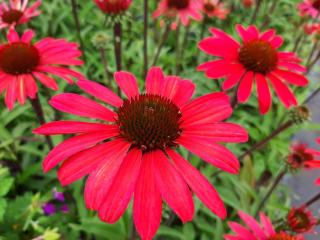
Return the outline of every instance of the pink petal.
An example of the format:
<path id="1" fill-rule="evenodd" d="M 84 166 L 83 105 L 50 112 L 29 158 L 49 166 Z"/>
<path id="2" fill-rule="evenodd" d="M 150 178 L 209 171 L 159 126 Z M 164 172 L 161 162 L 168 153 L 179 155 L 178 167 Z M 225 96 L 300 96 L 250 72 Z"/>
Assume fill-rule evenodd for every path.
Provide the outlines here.
<path id="1" fill-rule="evenodd" d="M 286 69 L 295 71 L 303 73 L 307 72 L 307 68 L 299 64 L 290 62 L 283 62 L 279 61 L 278 63 L 278 67 L 284 68 Z"/>
<path id="2" fill-rule="evenodd" d="M 298 103 L 292 91 L 278 78 L 274 75 L 273 74 L 269 74 L 268 77 L 270 80 L 274 88 L 276 93 L 285 106 L 287 108 L 288 108 L 292 105 L 295 105 L 295 107 Z"/>
<path id="3" fill-rule="evenodd" d="M 117 126 L 98 123 L 83 122 L 77 121 L 73 121 L 67 120 L 69 121 L 55 121 L 48 123 L 45 124 L 38 128 L 32 131 L 36 134 L 48 135 L 69 134 L 83 133 L 94 132 L 102 131 L 112 129 L 116 131 L 117 127 Z"/>
<path id="4" fill-rule="evenodd" d="M 182 136 L 187 137 L 191 139 L 195 137 L 196 138 L 206 139 L 206 140 L 214 142 L 232 142 L 236 143 L 249 141 L 248 140 L 248 134 L 246 130 L 241 126 L 233 123 L 213 123 L 209 124 L 206 124 L 191 126 L 183 129 Z"/>
<path id="5" fill-rule="evenodd" d="M 254 218 L 247 214 L 241 211 L 238 211 L 238 213 L 241 218 L 246 224 L 253 232 L 258 238 L 260 240 L 266 240 L 267 238 L 267 237 L 259 224 Z"/>
<path id="6" fill-rule="evenodd" d="M 26 43 L 30 43 L 30 42 L 34 36 L 35 34 L 33 30 L 27 30 L 27 32 L 26 30 L 22 36 L 21 41 L 25 42 Z"/>
<path id="7" fill-rule="evenodd" d="M 206 63 L 204 63 L 208 65 L 206 67 L 210 66 L 210 67 L 206 72 L 206 76 L 213 79 L 220 78 L 233 73 L 239 71 L 240 65 L 236 64 L 233 64 L 227 61 L 223 60 L 215 60 L 217 61 L 213 61 Z M 198 69 L 202 67 L 204 66 L 202 65 L 201 64 L 198 68 Z"/>
<path id="8" fill-rule="evenodd" d="M 271 221 L 265 214 L 261 213 L 260 214 L 260 220 L 263 227 L 265 231 L 268 235 L 269 236 L 271 236 L 275 234 L 277 232 L 274 229 L 274 228 Z"/>
<path id="9" fill-rule="evenodd" d="M 276 31 L 273 29 L 271 29 L 265 32 L 261 35 L 260 40 L 267 41 L 268 41 L 273 37 L 274 37 Z"/>
<path id="10" fill-rule="evenodd" d="M 75 115 L 81 116 L 83 117 L 94 118 L 110 122 L 114 122 L 116 114 L 107 108 L 90 99 L 77 94 L 69 93 L 62 93 L 51 98 L 50 102 L 49 100 L 50 105 L 59 110 L 68 113 Z"/>
<path id="11" fill-rule="evenodd" d="M 36 98 L 37 96 L 38 88 L 36 82 L 34 78 L 31 74 L 28 74 L 24 75 L 24 77 L 26 89 L 27 96 L 32 99 Z"/>
<path id="12" fill-rule="evenodd" d="M 14 29 L 15 28 L 10 28 L 7 35 L 7 38 L 10 43 L 19 42 L 20 40 L 20 38 L 18 34 Z"/>
<path id="13" fill-rule="evenodd" d="M 16 79 L 12 79 L 12 82 L 8 84 L 6 91 L 5 98 L 5 103 L 8 109 L 11 110 L 13 109 L 17 96 L 16 91 L 17 84 L 17 80 Z"/>
<path id="14" fill-rule="evenodd" d="M 239 236 L 241 240 L 243 239 L 250 240 L 257 240 L 255 236 L 247 229 L 241 225 L 235 222 L 229 222 L 228 224 L 231 229 Z"/>
<path id="15" fill-rule="evenodd" d="M 128 72 L 123 71 L 119 71 L 114 74 L 114 77 L 118 85 L 121 89 L 127 96 L 129 99 L 139 95 L 139 91 L 137 81 L 134 75 Z"/>
<path id="16" fill-rule="evenodd" d="M 17 78 L 17 98 L 20 104 L 25 104 L 26 98 L 26 90 L 24 77 L 23 75 L 19 75 Z"/>
<path id="17" fill-rule="evenodd" d="M 158 94 L 162 91 L 162 87 L 164 80 L 164 75 L 160 67 L 152 67 L 149 71 L 146 78 L 146 89 L 147 93 L 152 94 Z"/>
<path id="18" fill-rule="evenodd" d="M 238 96 L 238 100 L 240 103 L 244 103 L 247 102 L 250 97 L 252 90 L 254 79 L 254 73 L 250 71 L 245 74 L 239 85 L 238 92 L 237 91 Z"/>
<path id="19" fill-rule="evenodd" d="M 181 80 L 179 77 L 175 76 L 166 76 L 164 80 L 162 88 L 161 95 L 166 97 L 172 100 L 173 98 L 176 94 L 178 90 L 179 84 L 179 83 Z"/>
<path id="20" fill-rule="evenodd" d="M 176 94 L 174 95 L 172 99 L 175 104 L 179 107 L 181 107 L 188 103 L 189 101 L 192 97 L 194 93 L 195 89 L 195 84 L 190 80 L 180 80 L 178 84 L 178 88 Z"/>
<path id="21" fill-rule="evenodd" d="M 162 212 L 162 199 L 156 184 L 152 168 L 152 153 L 145 153 L 143 156 L 141 168 L 140 172 L 134 193 L 134 200 L 133 209 L 134 221 L 136 228 L 140 235 L 142 239 L 152 239 L 160 225 Z"/>
<path id="22" fill-rule="evenodd" d="M 271 95 L 270 90 L 268 85 L 267 80 L 262 74 L 256 74 L 255 77 L 258 96 L 259 105 L 260 113 L 263 114 L 267 113 L 270 109 L 271 105 Z"/>
<path id="23" fill-rule="evenodd" d="M 153 163 L 153 169 L 155 176 L 156 181 L 156 185 L 160 192 L 162 197 L 172 209 L 180 218 L 184 223 L 192 220 L 194 213 L 194 206 L 191 192 L 183 179 L 177 171 L 166 157 L 163 152 L 159 151 L 153 151 L 152 161 Z"/>
<path id="24" fill-rule="evenodd" d="M 78 86 L 83 90 L 89 94 L 115 107 L 120 107 L 123 103 L 122 99 L 115 94 L 110 90 L 102 85 L 92 81 L 86 80 L 79 80 L 77 83 Z"/>
<path id="25" fill-rule="evenodd" d="M 142 154 L 141 150 L 137 149 L 133 149 L 128 152 L 126 157 L 124 158 L 119 170 L 102 204 L 99 209 L 99 217 L 104 221 L 110 223 L 114 223 L 122 216 L 126 209 L 132 196 L 135 187 L 139 172 L 141 163 Z"/>
<path id="26" fill-rule="evenodd" d="M 52 150 L 48 154 L 43 163 L 43 168 L 45 172 L 47 172 L 54 167 L 59 163 L 69 157 L 76 153 L 86 149 L 99 142 L 110 138 L 115 136 L 119 133 L 118 129 L 111 129 L 109 130 L 79 135 L 68 139 L 61 143 Z"/>
<path id="27" fill-rule="evenodd" d="M 167 153 L 174 163 L 174 165 L 178 171 L 192 190 L 207 207 L 214 213 L 220 217 L 224 219 L 227 215 L 227 213 L 223 203 L 219 195 L 206 178 L 195 168 L 187 161 L 178 154 L 173 151 L 174 150 L 168 149 Z"/>
<path id="28" fill-rule="evenodd" d="M 277 49 L 282 46 L 283 42 L 283 41 L 282 37 L 278 36 L 274 37 L 274 39 L 270 41 L 270 43 L 273 47 Z"/>
<path id="29" fill-rule="evenodd" d="M 226 91 L 237 85 L 244 75 L 246 71 L 243 67 L 239 70 L 240 71 L 231 74 L 227 77 L 223 83 L 222 87 L 224 91 Z"/>
<path id="30" fill-rule="evenodd" d="M 63 163 L 59 169 L 58 173 L 58 177 L 62 185 L 65 186 L 79 179 L 92 172 L 97 170 L 105 161 L 113 161 L 109 159 L 123 159 L 129 148 L 130 144 L 126 142 L 121 139 L 116 139 L 111 141 L 101 144 L 95 146 L 80 152 L 76 153 L 66 160 Z"/>
<path id="31" fill-rule="evenodd" d="M 233 49 L 238 49 L 240 46 L 238 42 L 233 38 L 221 30 L 216 28 L 210 28 L 209 31 L 215 36 L 227 43 L 229 46 L 230 47 L 232 46 Z"/>
<path id="32" fill-rule="evenodd" d="M 39 72 L 35 72 L 33 73 L 36 78 L 44 85 L 49 88 L 53 90 L 58 90 L 58 86 L 56 82 L 53 78 L 51 78 L 46 75 Z"/>
<path id="33" fill-rule="evenodd" d="M 232 42 L 231 44 L 227 41 L 222 40 L 224 39 L 219 39 L 211 37 L 202 40 L 198 45 L 199 48 L 203 51 L 211 55 L 216 56 L 227 59 L 232 60 L 236 59 L 238 55 L 238 46 L 235 46 Z"/>
<path id="34" fill-rule="evenodd" d="M 196 99 L 184 106 L 181 110 L 182 114 L 181 120 L 181 127 L 184 128 L 188 126 L 199 124 L 212 123 L 223 120 L 229 117 L 232 113 L 232 108 L 230 107 L 229 100 L 228 96 L 224 93 L 214 93 L 205 95 Z"/>
<path id="35" fill-rule="evenodd" d="M 308 85 L 309 81 L 308 80 L 305 76 L 289 71 L 282 70 L 278 69 L 277 69 L 273 72 L 277 75 L 291 84 L 298 86 L 304 86 Z"/>
<path id="36" fill-rule="evenodd" d="M 200 139 L 196 138 L 192 141 L 188 138 L 182 136 L 175 141 L 180 144 L 186 148 L 191 152 L 198 156 L 209 163 L 223 170 L 232 174 L 237 174 L 239 170 L 240 166 L 239 162 L 236 156 L 226 148 L 220 145 Z"/>

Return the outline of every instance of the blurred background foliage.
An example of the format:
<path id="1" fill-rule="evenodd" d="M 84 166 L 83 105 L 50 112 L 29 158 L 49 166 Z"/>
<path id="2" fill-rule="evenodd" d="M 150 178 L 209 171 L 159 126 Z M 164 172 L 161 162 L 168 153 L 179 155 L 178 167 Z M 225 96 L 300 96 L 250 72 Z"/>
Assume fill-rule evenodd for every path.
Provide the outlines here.
<path id="1" fill-rule="evenodd" d="M 41 162 L 49 150 L 44 139 L 31 133 L 38 125 L 29 103 L 23 106 L 17 106 L 10 113 L 0 100 L 1 109 L 0 116 L 0 239 L 6 240 L 27 239 L 43 239 L 47 240 L 68 239 L 99 239 L 122 240 L 129 238 L 132 226 L 131 206 L 118 223 L 111 225 L 101 222 L 94 213 L 86 209 L 83 200 L 83 181 L 79 181 L 62 190 L 54 170 L 44 176 L 41 166 Z M 228 220 L 237 218 L 236 210 L 241 209 L 250 213 L 254 212 L 270 181 L 284 164 L 284 159 L 288 153 L 290 141 L 294 133 L 301 129 L 313 131 L 320 131 L 320 124 L 305 123 L 288 129 L 258 151 L 244 159 L 241 173 L 235 176 L 224 173 L 216 175 L 217 171 L 214 167 L 202 163 L 197 157 L 191 156 L 191 160 L 210 180 L 221 195 L 229 210 Z M 201 38 L 209 35 L 208 28 L 212 26 L 220 28 L 236 37 L 234 27 L 237 22 L 248 26 L 255 8 L 245 9 L 240 0 L 223 0 L 232 10 L 226 20 L 207 19 L 206 24 L 194 22 L 187 28 L 180 28 L 180 38 L 176 37 L 177 31 L 171 31 L 159 59 L 158 64 L 168 74 L 175 72 L 176 53 L 178 50 L 181 67 L 180 75 L 184 78 L 193 80 L 197 86 L 197 96 L 214 91 L 220 91 L 221 81 L 209 80 L 205 78 L 204 74 L 196 71 L 197 64 L 205 61 L 209 58 L 198 50 L 197 43 Z M 84 43 L 86 63 L 80 70 L 93 80 L 104 84 L 108 83 L 108 78 L 116 69 L 113 50 L 112 27 L 105 23 L 105 17 L 91 0 L 78 0 L 81 33 Z M 196 214 L 193 221 L 184 225 L 165 207 L 161 228 L 158 231 L 156 239 L 205 240 L 221 240 L 223 234 L 229 232 L 227 222 L 218 219 L 196 199 Z M 244 126 L 250 132 L 250 141 L 245 144 L 230 144 L 229 148 L 239 156 L 248 148 L 268 135 L 288 119 L 288 111 L 274 98 L 273 110 L 263 117 L 258 113 L 256 96 L 252 96 L 248 104 L 237 106 L 231 120 Z M 42 14 L 31 22 L 28 27 L 36 30 L 36 40 L 49 36 L 66 39 L 72 41 L 78 41 L 72 14 L 71 2 L 67 0 L 42 1 Z M 124 69 L 134 73 L 143 84 L 143 5 L 142 0 L 135 0 L 129 13 L 123 21 L 123 53 Z M 274 12 L 269 12 L 271 1 L 264 1 L 255 23 L 259 27 L 263 25 L 265 29 L 274 28 L 286 39 L 283 49 L 292 50 L 295 40 L 303 30 L 300 25 L 300 18 L 296 9 L 297 0 L 279 0 Z M 274 220 L 285 216 L 290 206 L 290 193 L 285 186 L 281 186 L 271 198 L 265 211 Z M 64 192 L 69 208 L 69 213 L 58 212 L 50 216 L 46 216 L 41 207 L 52 198 L 52 192 L 54 188 Z M 154 55 L 164 29 L 157 21 L 150 20 L 148 37 L 149 43 L 148 49 L 150 62 Z M 47 121 L 51 121 L 58 117 L 56 112 L 46 102 L 54 93 L 42 88 L 40 99 L 43 105 Z M 305 60 L 309 54 L 313 43 L 312 38 L 306 36 L 298 54 Z M 309 88 L 298 93 L 298 98 L 301 102 L 314 87 L 320 84 L 319 79 L 311 80 Z M 71 86 L 59 80 L 59 92 L 80 92 L 75 86 Z M 107 41 L 101 46 L 96 46 L 93 41 L 97 34 L 103 34 Z M 107 76 L 101 60 L 101 47 L 106 55 L 109 75 Z M 157 1 L 150 1 L 150 13 L 156 8 Z M 53 138 L 56 144 L 62 140 L 61 135 Z M 4 30 L 1 37 L 4 42 Z M 187 153 L 181 150 L 186 158 Z M 66 115 L 61 119 L 67 119 Z M 22 32 L 23 28 L 17 29 Z"/>

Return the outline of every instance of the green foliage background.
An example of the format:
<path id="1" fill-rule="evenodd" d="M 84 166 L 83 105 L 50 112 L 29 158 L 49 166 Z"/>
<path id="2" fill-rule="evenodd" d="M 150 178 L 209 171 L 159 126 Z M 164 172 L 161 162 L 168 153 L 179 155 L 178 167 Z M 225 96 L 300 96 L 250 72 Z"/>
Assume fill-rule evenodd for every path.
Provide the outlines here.
<path id="1" fill-rule="evenodd" d="M 29 103 L 23 106 L 17 106 L 9 113 L 1 99 L 0 129 L 0 239 L 12 240 L 19 239 L 31 239 L 41 236 L 46 240 L 65 239 L 102 239 L 119 240 L 128 239 L 132 226 L 131 207 L 116 225 L 108 225 L 100 221 L 93 212 L 88 211 L 84 206 L 83 195 L 83 180 L 62 189 L 57 180 L 55 170 L 45 175 L 42 173 L 41 163 L 49 150 L 43 138 L 32 134 L 32 130 L 38 126 L 35 116 Z M 229 218 L 225 221 L 220 220 L 207 209 L 195 197 L 196 207 L 196 215 L 192 222 L 182 225 L 176 218 L 172 218 L 170 210 L 165 206 L 162 224 L 155 239 L 208 240 L 221 240 L 223 234 L 229 232 L 227 220 L 236 219 L 236 209 L 241 209 L 250 213 L 254 212 L 270 181 L 284 163 L 283 159 L 288 152 L 291 136 L 300 129 L 315 131 L 320 131 L 320 125 L 310 123 L 291 128 L 273 140 L 261 150 L 246 158 L 240 174 L 236 176 L 224 173 L 217 177 L 213 176 L 217 171 L 214 167 L 204 164 L 196 157 L 192 156 L 191 160 L 209 179 L 221 195 L 229 210 Z M 200 39 L 202 24 L 193 22 L 187 30 L 182 28 L 180 34 L 180 44 L 176 42 L 176 32 L 171 32 L 158 62 L 167 74 L 173 73 L 175 69 L 176 51 L 178 46 L 183 54 L 181 76 L 194 81 L 197 86 L 197 96 L 214 91 L 220 91 L 221 81 L 207 80 L 203 74 L 196 71 L 197 62 L 202 63 L 209 58 L 197 49 L 197 43 Z M 91 0 L 80 0 L 79 5 L 79 15 L 81 23 L 81 34 L 84 41 L 87 62 L 80 70 L 93 80 L 106 84 L 107 82 L 99 51 L 92 43 L 92 39 L 99 31 L 107 34 L 110 38 L 105 47 L 110 73 L 115 71 L 112 34 L 112 28 L 104 23 L 105 17 Z M 254 143 L 264 138 L 288 118 L 288 111 L 274 98 L 273 110 L 263 117 L 258 112 L 256 94 L 253 95 L 249 103 L 237 107 L 231 120 L 244 126 L 250 132 L 250 141 L 245 144 L 231 144 L 227 146 L 239 156 Z M 36 31 L 36 40 L 49 36 L 57 38 L 65 38 L 71 41 L 78 41 L 73 19 L 70 0 L 55 0 L 53 1 L 43 1 L 41 16 L 34 19 L 29 26 Z M 135 0 L 129 14 L 124 21 L 124 36 L 123 49 L 124 69 L 135 74 L 143 87 L 143 0 Z M 268 28 L 276 28 L 278 33 L 284 37 L 285 43 L 283 49 L 292 50 L 294 41 L 301 30 L 299 26 L 300 18 L 296 9 L 297 0 L 280 0 L 275 12 L 268 12 L 271 1 L 264 1 L 256 23 L 260 27 L 267 17 L 271 19 Z M 219 27 L 236 37 L 234 27 L 236 23 L 248 25 L 254 9 L 244 9 L 239 0 L 224 1 L 229 5 L 234 4 L 234 10 L 225 21 L 210 19 L 204 35 L 209 36 L 207 28 L 211 26 Z M 285 186 L 281 186 L 271 198 L 265 210 L 272 219 L 278 219 L 285 216 L 290 206 L 291 194 Z M 68 203 L 71 209 L 68 214 L 59 213 L 49 217 L 43 214 L 41 206 L 51 198 L 52 191 L 55 187 L 66 193 Z M 158 45 L 162 29 L 157 21 L 150 20 L 148 39 L 149 43 L 148 49 L 150 63 Z M 56 114 L 47 102 L 51 95 L 57 94 L 41 88 L 40 98 L 43 105 L 47 121 L 55 120 Z M 304 43 L 299 51 L 301 57 L 306 60 L 312 45 L 312 38 L 305 38 Z M 309 89 L 296 91 L 301 102 L 309 93 L 311 89 L 320 84 L 316 78 L 311 83 Z M 59 79 L 60 92 L 80 92 L 75 86 L 70 86 Z M 157 1 L 150 1 L 150 12 L 155 9 Z M 64 140 L 60 135 L 53 138 L 56 144 Z M 261 176 L 268 176 L 262 185 L 257 183 Z M 186 33 L 188 38 L 184 45 L 183 40 Z M 5 40 L 3 31 L 1 38 Z M 68 120 L 69 115 L 62 118 Z M 186 156 L 188 152 L 182 152 Z"/>

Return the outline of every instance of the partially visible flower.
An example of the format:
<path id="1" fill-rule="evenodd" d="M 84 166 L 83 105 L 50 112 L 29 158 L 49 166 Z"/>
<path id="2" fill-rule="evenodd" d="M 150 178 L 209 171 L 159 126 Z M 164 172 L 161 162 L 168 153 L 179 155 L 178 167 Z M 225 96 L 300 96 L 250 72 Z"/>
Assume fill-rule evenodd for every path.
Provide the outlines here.
<path id="1" fill-rule="evenodd" d="M 97 5 L 105 14 L 116 15 L 121 14 L 128 10 L 128 9 L 132 3 L 132 0 L 94 0 L 94 1 Z"/>
<path id="2" fill-rule="evenodd" d="M 172 29 L 174 29 L 180 20 L 185 27 L 189 24 L 191 18 L 198 21 L 202 20 L 202 16 L 200 12 L 202 7 L 201 2 L 203 0 L 161 0 L 159 3 L 157 8 L 153 14 L 153 17 L 156 18 L 160 17 L 162 15 L 167 18 L 177 20 L 172 23 Z"/>
<path id="3" fill-rule="evenodd" d="M 242 0 L 242 3 L 245 8 L 250 8 L 255 4 L 255 0 Z"/>
<path id="4" fill-rule="evenodd" d="M 202 5 L 202 11 L 209 17 L 215 17 L 219 19 L 225 19 L 229 13 L 229 10 L 224 7 L 224 3 L 223 3 L 218 0 L 203 0 Z"/>
<path id="5" fill-rule="evenodd" d="M 316 160 L 316 156 L 318 155 L 320 156 L 320 152 L 316 151 L 318 150 L 308 148 L 306 144 L 304 144 L 298 143 L 300 144 L 295 144 L 292 146 L 292 150 L 288 157 L 287 163 L 294 169 L 305 168 L 309 169 L 314 168 L 320 168 L 320 158 Z"/>
<path id="6" fill-rule="evenodd" d="M 52 198 L 42 206 L 42 208 L 44 212 L 44 214 L 49 216 L 57 213 L 58 212 L 67 213 L 69 212 L 69 208 L 67 204 L 63 193 L 61 192 L 59 192 L 55 189 L 53 189 L 52 192 Z"/>
<path id="7" fill-rule="evenodd" d="M 313 215 L 311 211 L 304 207 L 299 207 L 301 208 L 292 208 L 288 214 L 287 219 L 288 225 L 290 226 L 291 230 L 297 233 L 306 233 L 312 231 L 312 230 L 315 226 L 317 224 L 317 220 Z"/>
<path id="8" fill-rule="evenodd" d="M 49 216 L 55 214 L 56 212 L 56 208 L 54 204 L 49 202 L 48 202 L 44 204 L 42 208 L 44 212 L 44 214 Z"/>
<path id="9" fill-rule="evenodd" d="M 127 98 L 122 99 L 107 88 L 95 82 L 84 80 L 77 81 L 78 86 L 86 92 L 114 108 L 113 110 L 91 99 L 77 94 L 67 93 L 57 95 L 50 100 L 50 104 L 58 110 L 91 119 L 98 119 L 100 122 L 60 121 L 48 123 L 35 130 L 34 133 L 46 135 L 65 134 L 77 134 L 55 147 L 44 160 L 43 167 L 46 173 L 62 162 L 57 174 L 62 185 L 67 185 L 89 174 L 84 194 L 87 208 L 98 211 L 100 219 L 109 223 L 114 223 L 123 215 L 131 199 L 133 198 L 133 212 L 135 226 L 143 239 L 151 239 L 155 234 L 161 222 L 163 199 L 184 222 L 190 221 L 194 214 L 194 203 L 192 197 L 192 191 L 214 213 L 223 219 L 227 213 L 222 201 L 217 192 L 203 175 L 176 151 L 179 146 L 187 149 L 218 168 L 233 174 L 237 174 L 240 166 L 235 155 L 220 142 L 245 142 L 248 138 L 247 132 L 240 125 L 222 122 L 232 114 L 228 96 L 224 93 L 213 93 L 191 100 L 196 86 L 189 80 L 184 80 L 177 76 L 165 76 L 160 68 L 154 67 L 149 70 L 146 80 L 146 92 L 140 93 L 137 80 L 132 73 L 121 71 L 115 73 L 115 80 Z"/>
<path id="10" fill-rule="evenodd" d="M 199 42 L 199 48 L 203 51 L 211 55 L 218 57 L 218 59 L 201 64 L 198 68 L 199 71 L 204 71 L 207 77 L 215 79 L 224 77 L 225 79 L 222 88 L 226 91 L 233 87 L 238 86 L 237 91 L 238 102 L 243 103 L 247 102 L 251 95 L 252 90 L 255 82 L 258 98 L 260 111 L 263 115 L 269 111 L 272 103 L 271 96 L 270 85 L 274 88 L 275 92 L 287 109 L 292 105 L 297 105 L 297 101 L 294 94 L 287 85 L 306 86 L 308 82 L 307 78 L 301 74 L 307 70 L 300 64 L 301 60 L 292 52 L 281 52 L 279 49 L 283 43 L 282 37 L 278 36 L 273 29 L 267 30 L 266 32 L 260 33 L 256 27 L 252 25 L 246 29 L 241 25 L 237 25 L 236 29 L 242 40 L 241 44 L 221 30 L 214 28 L 209 29 L 213 35 Z"/>
<path id="11" fill-rule="evenodd" d="M 84 63 L 78 58 L 82 55 L 77 44 L 68 42 L 63 39 L 45 38 L 33 44 L 31 41 L 34 35 L 32 30 L 25 31 L 21 38 L 15 30 L 11 28 L 8 33 L 8 43 L 4 43 L 0 45 L 0 94 L 5 91 L 5 103 L 9 110 L 13 108 L 17 99 L 20 104 L 24 104 L 27 98 L 35 99 L 38 91 L 37 84 L 35 80 L 37 80 L 50 89 L 57 90 L 58 86 L 56 82 L 50 75 L 56 76 L 65 80 L 70 84 L 74 83 L 72 78 L 78 79 L 83 77 L 82 75 L 68 68 L 70 66 L 82 65 Z"/>
<path id="12" fill-rule="evenodd" d="M 298 4 L 298 9 L 301 16 L 309 15 L 310 16 L 313 18 L 317 18 L 315 17 L 319 16 L 320 6 L 320 0 L 304 0 L 304 1 Z"/>
<path id="13" fill-rule="evenodd" d="M 315 161 L 317 162 L 312 162 L 311 166 L 315 168 L 320 168 L 320 155 L 320 151 L 315 149 L 309 149 L 309 151 L 308 149 L 309 153 L 313 154 L 316 158 L 319 158 L 319 160 Z M 320 185 L 320 178 L 316 180 L 316 184 L 319 185 Z M 320 138 L 319 137 L 316 141 L 319 145 L 320 143 Z"/>
<path id="14" fill-rule="evenodd" d="M 41 4 L 41 0 L 37 0 L 34 4 L 27 8 L 29 0 L 10 0 L 10 3 L 8 4 L 3 0 L 1 4 L 0 5 L 0 29 L 8 27 L 14 25 L 18 25 L 27 23 L 32 18 L 37 16 L 41 13 L 38 9 L 38 8 Z"/>
<path id="15" fill-rule="evenodd" d="M 235 235 L 228 234 L 223 236 L 225 240 L 281 240 L 304 240 L 303 236 L 297 235 L 292 235 L 283 231 L 277 232 L 273 226 L 271 220 L 264 214 L 260 212 L 260 223 L 251 216 L 239 210 L 238 213 L 243 222 L 247 225 L 246 227 L 239 224 L 235 222 L 229 222 L 228 224 L 230 228 L 234 231 Z"/>

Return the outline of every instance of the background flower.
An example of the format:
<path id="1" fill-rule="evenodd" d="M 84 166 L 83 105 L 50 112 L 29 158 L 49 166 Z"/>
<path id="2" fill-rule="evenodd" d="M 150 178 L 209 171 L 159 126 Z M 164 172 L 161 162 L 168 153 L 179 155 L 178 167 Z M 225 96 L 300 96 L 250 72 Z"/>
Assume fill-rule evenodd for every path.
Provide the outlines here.
<path id="1" fill-rule="evenodd" d="M 12 25 L 17 25 L 24 24 L 30 21 L 30 19 L 35 17 L 39 15 L 41 13 L 38 9 L 38 8 L 41 4 L 41 0 L 36 0 L 33 4 L 29 7 L 28 8 L 29 0 L 10 0 L 8 5 L 5 0 L 3 0 L 1 4 L 0 5 L 0 29 L 5 28 Z"/>

